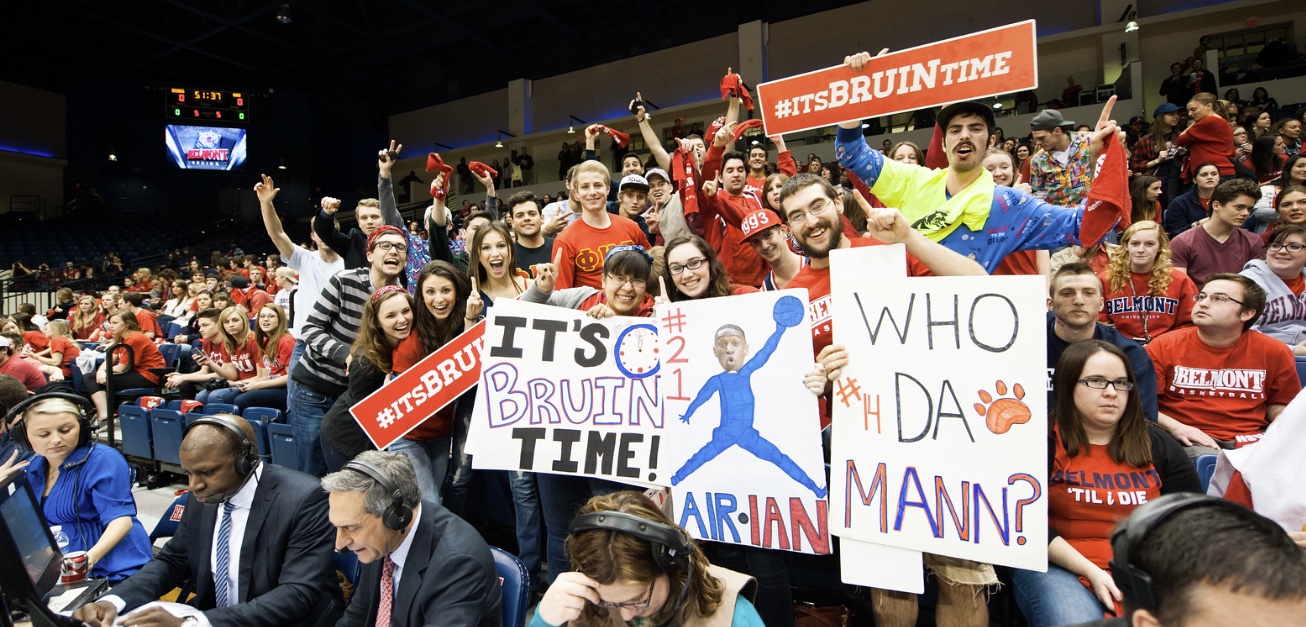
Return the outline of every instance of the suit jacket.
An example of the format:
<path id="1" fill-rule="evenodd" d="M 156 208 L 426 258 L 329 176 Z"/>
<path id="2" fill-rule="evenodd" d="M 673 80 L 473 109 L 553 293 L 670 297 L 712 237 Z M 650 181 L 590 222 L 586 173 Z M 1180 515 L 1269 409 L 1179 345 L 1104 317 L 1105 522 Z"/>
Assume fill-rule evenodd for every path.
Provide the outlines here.
<path id="1" fill-rule="evenodd" d="M 438 625 L 442 627 L 500 627 L 502 591 L 489 548 L 479 534 L 467 523 L 440 505 L 423 501 L 419 523 L 409 532 L 415 533 L 393 602 L 391 624 L 395 627 L 414 627 L 422 625 Z M 369 627 L 375 624 L 378 607 L 382 560 L 363 565 L 358 586 L 342 619 L 337 623 L 337 627 Z"/>
<path id="2" fill-rule="evenodd" d="M 214 627 L 241 626 L 332 625 L 340 616 L 342 603 L 333 560 L 335 532 L 328 518 L 327 495 L 315 477 L 279 466 L 261 463 L 261 473 L 246 526 L 239 561 L 239 604 L 216 609 L 211 559 L 215 525 L 220 508 L 218 504 L 202 504 L 190 497 L 177 531 L 153 560 L 108 592 L 122 597 L 128 610 L 157 599 L 162 594 L 188 580 L 194 583 L 196 597 L 190 603 L 203 611 Z"/>

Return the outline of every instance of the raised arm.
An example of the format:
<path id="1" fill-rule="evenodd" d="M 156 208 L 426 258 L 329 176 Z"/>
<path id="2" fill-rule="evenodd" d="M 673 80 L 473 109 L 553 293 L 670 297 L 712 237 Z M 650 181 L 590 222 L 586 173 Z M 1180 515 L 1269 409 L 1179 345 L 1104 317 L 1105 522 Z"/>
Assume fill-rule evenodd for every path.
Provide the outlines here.
<path id="1" fill-rule="evenodd" d="M 902 213 L 896 209 L 872 207 L 859 191 L 853 191 L 856 200 L 868 216 L 867 227 L 871 237 L 890 243 L 904 243 L 908 253 L 915 257 L 933 273 L 940 276 L 979 276 L 988 274 L 978 262 L 951 250 L 941 244 L 928 239 L 911 227 Z"/>
<path id="2" fill-rule="evenodd" d="M 293 256 L 295 244 L 284 231 L 283 225 L 275 209 L 273 202 L 280 189 L 276 188 L 272 178 L 264 174 L 261 181 L 255 185 L 254 190 L 259 199 L 261 214 L 267 233 L 282 257 L 289 259 Z"/>
<path id="3" fill-rule="evenodd" d="M 391 171 L 394 163 L 403 147 L 391 139 L 389 148 L 380 150 L 377 157 L 378 173 L 378 197 L 384 225 L 396 227 L 406 231 L 402 217 L 398 210 L 394 195 Z"/>
<path id="4" fill-rule="evenodd" d="M 342 255 L 349 250 L 350 240 L 339 230 L 334 216 L 339 210 L 341 203 L 339 199 L 332 197 L 323 197 L 321 201 L 321 210 L 318 215 L 318 219 L 314 221 L 313 228 L 314 232 L 331 250 L 336 251 Z"/>
<path id="5" fill-rule="evenodd" d="M 637 91 L 636 99 L 631 101 L 630 107 L 635 109 L 635 117 L 644 140 L 659 167 L 664 170 L 670 171 L 671 159 L 669 154 L 652 128 L 646 109 L 642 104 L 636 107 L 637 103 L 642 103 L 642 95 Z"/>

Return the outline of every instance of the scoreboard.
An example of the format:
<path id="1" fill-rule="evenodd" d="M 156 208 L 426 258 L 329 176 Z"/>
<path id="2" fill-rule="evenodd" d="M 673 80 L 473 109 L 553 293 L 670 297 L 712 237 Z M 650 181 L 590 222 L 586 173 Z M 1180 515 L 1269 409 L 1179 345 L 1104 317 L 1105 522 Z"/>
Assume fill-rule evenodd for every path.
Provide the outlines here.
<path id="1" fill-rule="evenodd" d="M 165 105 L 165 118 L 180 122 L 188 121 L 192 122 L 199 121 L 237 123 L 249 121 L 249 98 L 247 93 L 178 88 L 168 89 Z"/>

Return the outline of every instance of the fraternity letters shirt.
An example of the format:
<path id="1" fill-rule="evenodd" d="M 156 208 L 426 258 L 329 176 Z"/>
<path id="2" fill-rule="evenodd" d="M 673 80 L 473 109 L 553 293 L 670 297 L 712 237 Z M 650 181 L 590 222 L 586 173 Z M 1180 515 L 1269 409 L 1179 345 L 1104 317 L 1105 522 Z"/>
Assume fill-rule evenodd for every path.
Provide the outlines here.
<path id="1" fill-rule="evenodd" d="M 561 264 L 558 270 L 555 290 L 584 286 L 601 289 L 605 256 L 611 248 L 620 245 L 637 244 L 647 249 L 651 247 L 643 232 L 635 222 L 618 215 L 606 214 L 611 222 L 607 228 L 596 228 L 580 220 L 573 222 L 555 239 L 551 257 L 556 256 L 559 250 L 563 251 Z"/>
<path id="2" fill-rule="evenodd" d="M 1157 379 L 1159 411 L 1184 424 L 1196 427 L 1215 439 L 1234 440 L 1237 436 L 1263 433 L 1268 425 L 1266 410 L 1269 405 L 1287 405 L 1301 389 L 1291 350 L 1283 343 L 1256 331 L 1245 331 L 1232 346 L 1211 348 L 1200 340 L 1197 327 L 1189 327 L 1165 334 L 1148 345 L 1146 349 L 1153 361 Z"/>

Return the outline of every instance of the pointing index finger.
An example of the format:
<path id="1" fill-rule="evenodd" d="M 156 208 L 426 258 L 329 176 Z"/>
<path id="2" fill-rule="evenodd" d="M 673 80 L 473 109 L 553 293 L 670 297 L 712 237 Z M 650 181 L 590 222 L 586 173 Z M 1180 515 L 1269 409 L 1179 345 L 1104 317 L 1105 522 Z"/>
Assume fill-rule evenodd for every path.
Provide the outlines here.
<path id="1" fill-rule="evenodd" d="M 668 292 L 664 276 L 659 274 L 658 278 L 660 291 L 659 293 L 663 298 L 667 298 Z"/>
<path id="2" fill-rule="evenodd" d="M 1118 98 L 1113 94 L 1108 100 L 1104 106 L 1099 118 L 1097 127 L 1100 128 L 1111 119 L 1111 114 L 1114 106 Z"/>
<path id="3" fill-rule="evenodd" d="M 560 248 L 555 254 L 553 264 L 556 270 L 561 265 L 563 257 L 563 250 Z"/>

